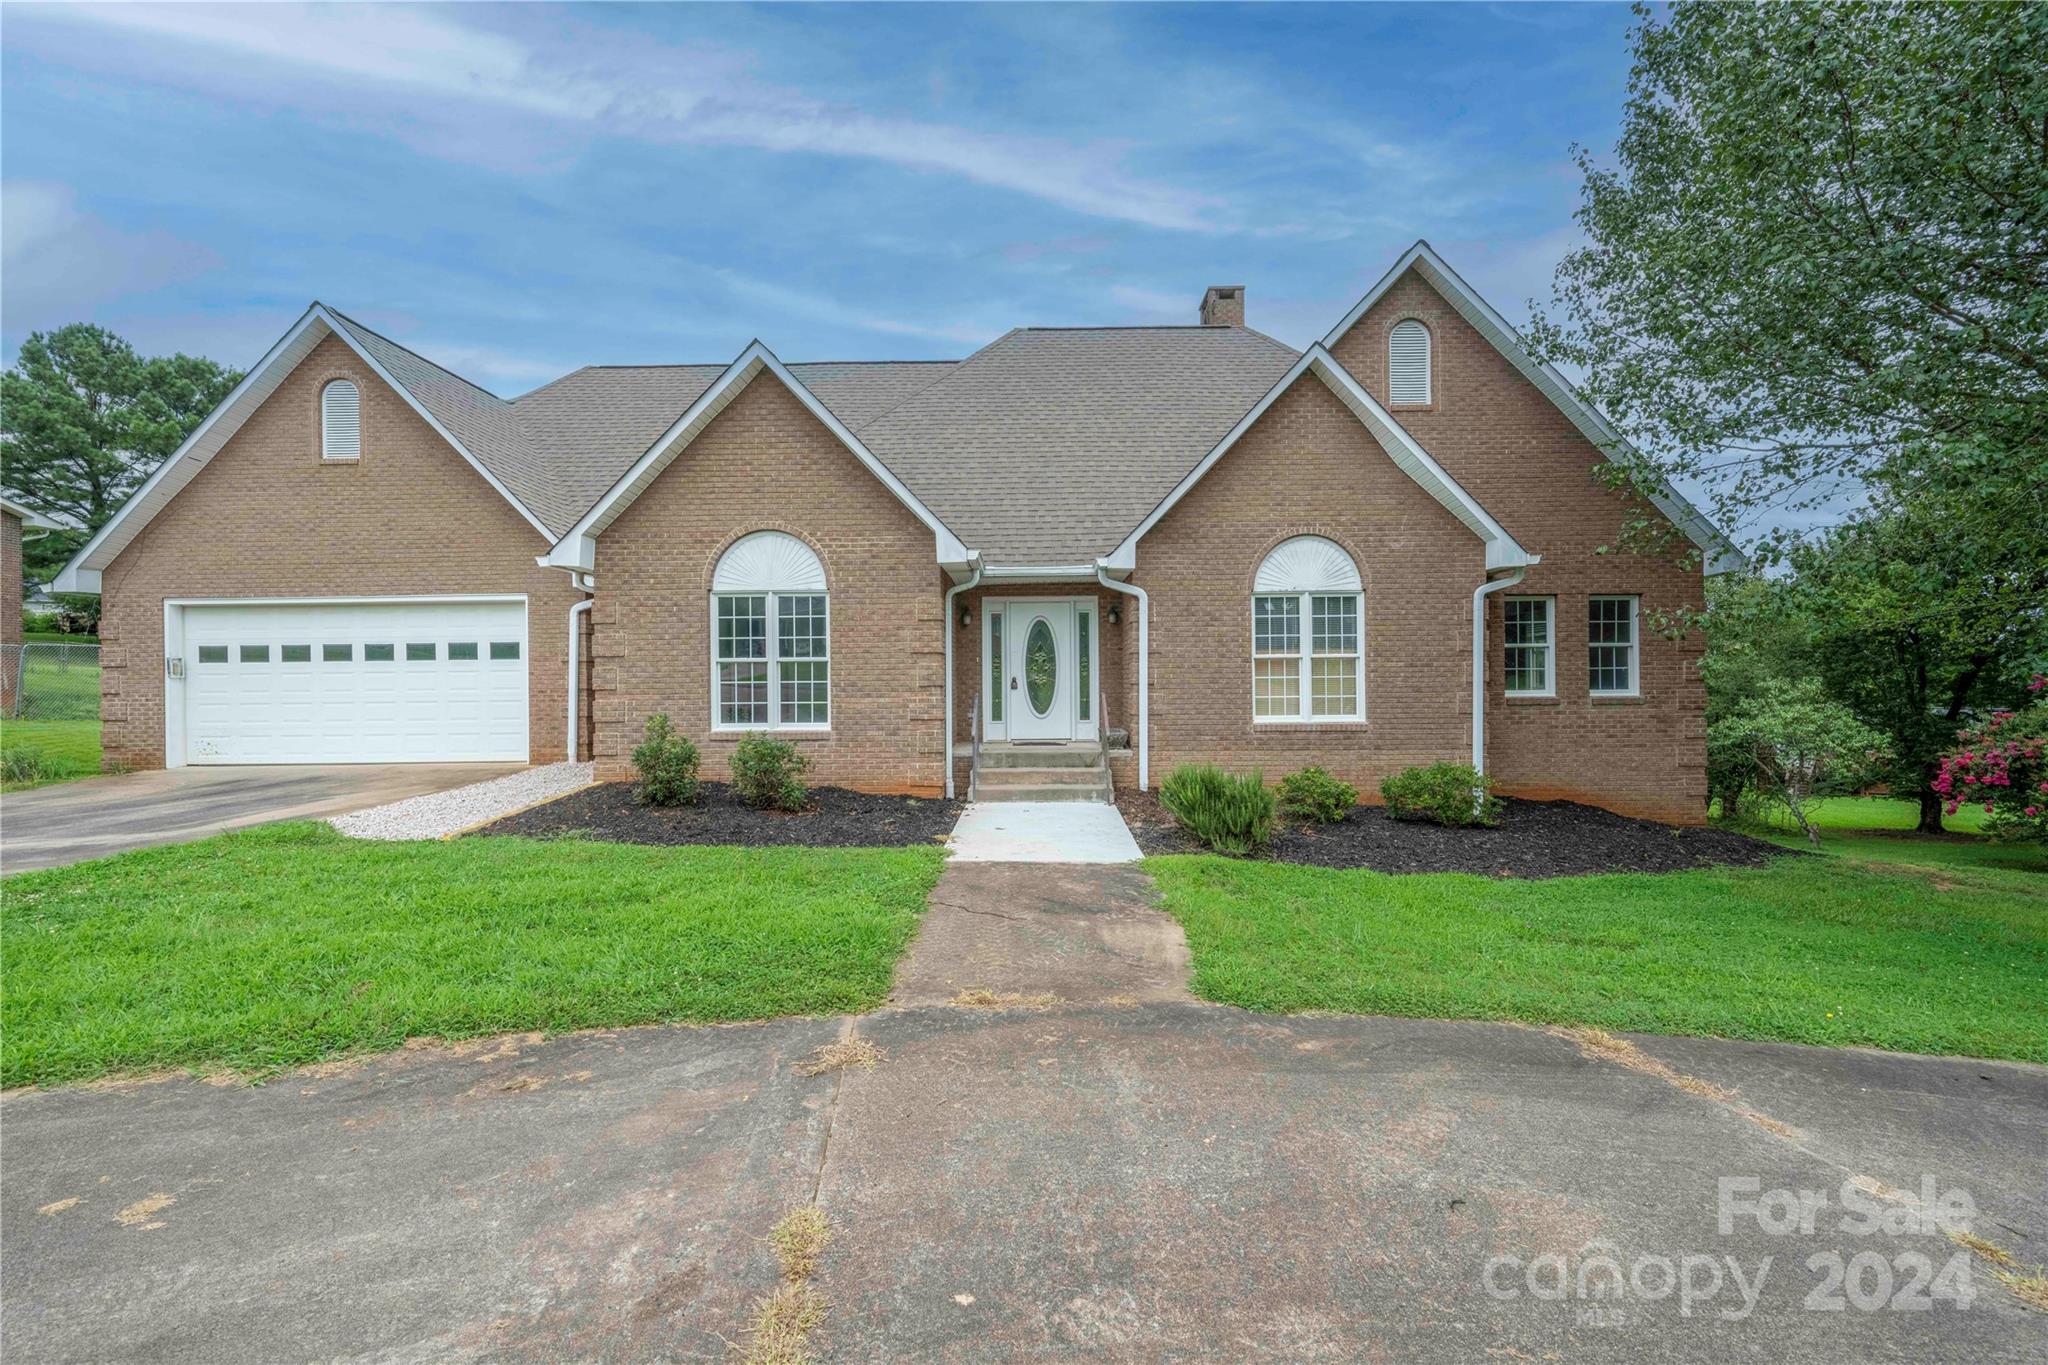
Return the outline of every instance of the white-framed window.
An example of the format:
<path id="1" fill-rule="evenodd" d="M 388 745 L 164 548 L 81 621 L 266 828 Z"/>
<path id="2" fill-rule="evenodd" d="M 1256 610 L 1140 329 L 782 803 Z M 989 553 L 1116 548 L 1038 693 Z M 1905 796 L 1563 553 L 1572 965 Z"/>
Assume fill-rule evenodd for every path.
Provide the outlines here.
<path id="1" fill-rule="evenodd" d="M 1637 597 L 1633 595 L 1602 595 L 1589 598 L 1588 617 L 1588 688 L 1593 695 L 1634 696 L 1639 692 L 1639 637 Z"/>
<path id="2" fill-rule="evenodd" d="M 1389 405 L 1427 405 L 1432 401 L 1431 338 L 1427 325 L 1413 318 L 1397 322 L 1389 332 Z"/>
<path id="3" fill-rule="evenodd" d="M 357 385 L 348 379 L 333 379 L 323 387 L 321 395 L 321 448 L 323 460 L 342 461 L 358 461 L 361 453 L 360 400 Z"/>
<path id="4" fill-rule="evenodd" d="M 830 722 L 830 647 L 829 604 L 822 565 L 804 542 L 780 532 L 758 532 L 742 538 L 726 551 L 714 572 L 711 610 L 713 730 L 826 729 Z"/>
<path id="5" fill-rule="evenodd" d="M 1504 604 L 1504 686 L 1507 695 L 1550 697 L 1555 695 L 1554 664 L 1554 598 L 1548 596 L 1506 597 Z"/>
<path id="6" fill-rule="evenodd" d="M 1340 546 L 1322 537 L 1300 536 L 1281 543 L 1262 563 L 1255 578 L 1252 611 L 1253 717 L 1258 724 L 1363 720 L 1364 716 L 1362 581 L 1354 562 Z"/>

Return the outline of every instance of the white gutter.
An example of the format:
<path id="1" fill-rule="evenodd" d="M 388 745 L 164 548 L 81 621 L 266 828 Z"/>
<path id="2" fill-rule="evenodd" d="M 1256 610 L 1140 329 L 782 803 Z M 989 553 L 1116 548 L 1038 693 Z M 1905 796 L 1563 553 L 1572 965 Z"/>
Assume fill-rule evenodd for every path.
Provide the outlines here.
<path id="1" fill-rule="evenodd" d="M 571 763 L 579 761 L 580 732 L 579 728 L 580 666 L 580 643 L 579 616 L 589 611 L 594 603 L 594 597 L 588 597 L 572 606 L 568 615 L 566 757 Z"/>
<path id="2" fill-rule="evenodd" d="M 1106 559 L 1096 562 L 1096 579 L 1104 588 L 1136 598 L 1139 617 L 1138 672 L 1137 679 L 1138 701 L 1137 736 L 1138 766 L 1138 787 L 1140 791 L 1149 790 L 1149 599 L 1143 588 L 1113 580 L 1109 577 Z"/>
<path id="3" fill-rule="evenodd" d="M 978 555 L 970 553 L 973 571 L 969 578 L 949 589 L 945 596 L 944 627 L 944 733 L 942 749 L 944 757 L 944 791 L 947 799 L 954 799 L 956 792 L 955 767 L 955 705 L 954 634 L 957 627 L 954 615 L 955 602 L 959 594 L 977 586 L 982 580 L 983 568 Z M 973 721 L 977 725 L 981 719 L 978 715 Z"/>
<path id="4" fill-rule="evenodd" d="M 1503 577 L 1485 582 L 1475 590 L 1473 598 L 1472 651 L 1472 767 L 1481 774 L 1485 774 L 1485 669 L 1487 656 L 1485 621 L 1486 597 L 1522 582 L 1526 570 L 1518 566 Z"/>

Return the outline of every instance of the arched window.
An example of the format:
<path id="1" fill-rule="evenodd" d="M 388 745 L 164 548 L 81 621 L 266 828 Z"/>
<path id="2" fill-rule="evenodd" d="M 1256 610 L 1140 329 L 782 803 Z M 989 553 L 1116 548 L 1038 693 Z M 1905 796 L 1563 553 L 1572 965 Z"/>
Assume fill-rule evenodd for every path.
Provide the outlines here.
<path id="1" fill-rule="evenodd" d="M 714 571 L 712 605 L 714 730 L 825 728 L 829 723 L 829 626 L 825 574 L 816 554 L 797 537 L 764 530 L 744 537 L 727 549 Z"/>
<path id="2" fill-rule="evenodd" d="M 321 397 L 322 443 L 322 459 L 352 461 L 359 459 L 361 451 L 359 393 L 356 385 L 347 379 L 334 379 L 324 386 Z"/>
<path id="3" fill-rule="evenodd" d="M 1426 326 L 1416 319 L 1405 319 L 1394 326 L 1389 335 L 1389 387 L 1390 403 L 1396 405 L 1427 405 L 1432 401 L 1431 338 Z"/>
<path id="4" fill-rule="evenodd" d="M 1254 720 L 1263 723 L 1359 720 L 1364 718 L 1363 679 L 1362 580 L 1355 564 L 1343 547 L 1318 536 L 1298 536 L 1281 543 L 1265 558 L 1256 576 L 1252 601 Z"/>

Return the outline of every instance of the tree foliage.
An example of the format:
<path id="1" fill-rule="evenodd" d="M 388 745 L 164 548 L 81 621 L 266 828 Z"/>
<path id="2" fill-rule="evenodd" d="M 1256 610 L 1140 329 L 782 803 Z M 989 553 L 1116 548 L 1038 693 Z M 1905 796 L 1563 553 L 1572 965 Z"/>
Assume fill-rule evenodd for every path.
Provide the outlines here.
<path id="1" fill-rule="evenodd" d="M 1585 189 L 1578 217 L 1590 241 L 1559 265 L 1554 309 L 1531 329 L 1539 353 L 1583 370 L 1586 392 L 1648 456 L 1617 450 L 1613 476 L 1653 483 L 1671 472 L 1708 482 L 1724 526 L 1821 504 L 1883 471 L 1900 485 L 1933 482 L 1982 489 L 1978 508 L 2002 525 L 2009 554 L 2048 558 L 2048 524 L 1998 512 L 2001 497 L 2040 499 L 2048 473 L 2048 51 L 2048 6 L 1886 4 L 1640 7 L 1624 128 L 1611 163 L 1578 148 Z M 1639 544 L 1660 534 L 1648 517 L 1633 529 Z"/>
<path id="2" fill-rule="evenodd" d="M 183 354 L 143 358 L 125 341 L 102 327 L 79 323 L 27 336 L 15 364 L 0 379 L 0 478 L 26 504 L 82 530 L 53 534 L 24 545 L 24 573 L 37 582 L 53 573 L 91 533 L 103 525 L 163 459 L 170 455 L 241 379 L 241 374 L 203 358 Z"/>
<path id="3" fill-rule="evenodd" d="M 1860 722 L 1847 707 L 1828 698 L 1817 680 L 1772 680 L 1708 728 L 1709 760 L 1722 767 L 1747 767 L 1750 787 L 1760 795 L 1783 804 L 1816 848 L 1820 842 L 1806 810 L 1816 797 L 1855 791 L 1886 761 L 1886 741 L 1882 735 Z"/>

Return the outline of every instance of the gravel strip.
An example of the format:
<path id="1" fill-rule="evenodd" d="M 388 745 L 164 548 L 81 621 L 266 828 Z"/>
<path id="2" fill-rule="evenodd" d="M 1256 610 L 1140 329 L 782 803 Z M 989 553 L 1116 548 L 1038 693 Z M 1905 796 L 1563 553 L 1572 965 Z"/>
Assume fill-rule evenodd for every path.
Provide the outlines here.
<path id="1" fill-rule="evenodd" d="M 382 840 L 429 840 L 442 838 L 590 785 L 594 780 L 594 764 L 563 762 L 534 768 L 500 778 L 412 798 L 335 817 L 329 822 L 340 832 L 353 838 Z"/>

